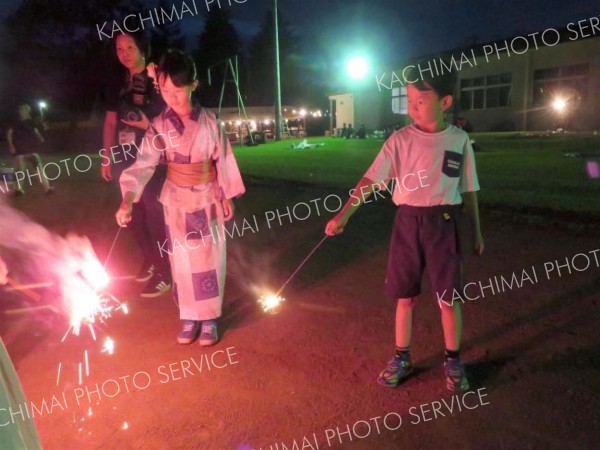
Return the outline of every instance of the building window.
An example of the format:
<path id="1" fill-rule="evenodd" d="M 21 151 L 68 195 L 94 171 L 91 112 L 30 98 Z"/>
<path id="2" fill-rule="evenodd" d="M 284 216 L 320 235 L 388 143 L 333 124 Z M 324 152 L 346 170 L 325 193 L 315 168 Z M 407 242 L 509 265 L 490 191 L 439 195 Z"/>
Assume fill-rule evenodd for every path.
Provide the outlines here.
<path id="1" fill-rule="evenodd" d="M 460 104 L 461 110 L 469 110 L 501 107 L 505 107 L 511 105 L 512 81 L 512 74 L 508 73 L 503 74 L 465 79 L 461 80 L 460 89 Z"/>
<path id="2" fill-rule="evenodd" d="M 408 105 L 407 92 L 406 87 L 397 87 L 392 89 L 392 110 L 394 114 L 398 114 L 407 115 L 408 113 Z"/>
<path id="3" fill-rule="evenodd" d="M 535 70 L 533 76 L 533 105 L 541 105 L 548 104 L 557 97 L 564 97 L 571 100 L 578 101 L 587 96 L 589 83 L 589 64 L 576 64 L 565 66 Z"/>

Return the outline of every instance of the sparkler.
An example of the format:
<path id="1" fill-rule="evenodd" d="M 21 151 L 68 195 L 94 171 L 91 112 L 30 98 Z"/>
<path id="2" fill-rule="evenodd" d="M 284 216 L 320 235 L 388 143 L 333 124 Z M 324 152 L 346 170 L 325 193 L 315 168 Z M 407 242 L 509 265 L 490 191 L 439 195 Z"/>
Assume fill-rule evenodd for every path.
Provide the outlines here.
<path id="1" fill-rule="evenodd" d="M 59 384 L 61 370 L 62 366 L 62 362 L 59 362 L 56 381 L 56 386 L 60 385 Z"/>
<path id="2" fill-rule="evenodd" d="M 6 277 L 7 283 L 13 290 L 22 292 L 26 296 L 35 301 L 40 301 L 42 297 L 37 293 L 33 291 L 26 286 L 9 277 Z"/>
<path id="3" fill-rule="evenodd" d="M 103 267 L 106 269 L 108 262 L 111 256 L 115 246 L 120 233 L 123 227 L 119 226 L 116 234 L 114 238 L 107 256 Z"/>
<path id="4" fill-rule="evenodd" d="M 280 296 L 280 295 L 284 289 L 291 281 L 310 258 L 318 249 L 328 237 L 326 234 L 315 246 L 303 260 L 296 269 L 275 294 L 266 294 L 261 296 L 258 301 L 262 307 L 264 312 L 274 313 L 282 302 L 286 299 Z"/>

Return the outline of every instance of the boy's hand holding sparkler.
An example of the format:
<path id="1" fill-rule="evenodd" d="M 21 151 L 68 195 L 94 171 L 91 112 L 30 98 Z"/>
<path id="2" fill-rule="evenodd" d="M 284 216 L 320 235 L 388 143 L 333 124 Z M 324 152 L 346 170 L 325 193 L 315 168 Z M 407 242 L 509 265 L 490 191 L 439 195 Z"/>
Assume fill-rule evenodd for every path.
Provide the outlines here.
<path id="1" fill-rule="evenodd" d="M 329 236 L 337 235 L 342 233 L 349 219 L 375 190 L 380 188 L 379 184 L 363 176 L 355 187 L 354 192 L 360 192 L 361 196 L 355 195 L 352 198 L 348 200 L 340 212 L 332 219 L 327 224 L 325 230 L 325 234 Z"/>
<path id="2" fill-rule="evenodd" d="M 131 222 L 132 218 L 132 210 L 133 200 L 135 197 L 135 193 L 131 192 L 127 192 L 115 216 L 117 222 L 120 227 L 125 227 Z"/>

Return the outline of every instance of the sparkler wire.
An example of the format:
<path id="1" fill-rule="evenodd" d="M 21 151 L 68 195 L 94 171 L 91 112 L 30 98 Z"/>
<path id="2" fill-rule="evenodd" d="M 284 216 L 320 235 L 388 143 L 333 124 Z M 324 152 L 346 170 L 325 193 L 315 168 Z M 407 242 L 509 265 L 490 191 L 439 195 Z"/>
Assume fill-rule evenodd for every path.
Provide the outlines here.
<path id="1" fill-rule="evenodd" d="M 275 295 L 276 297 L 279 296 L 284 289 L 309 259 L 329 236 L 325 235 L 316 245 L 305 258 L 300 264 L 297 268 L 292 274 L 284 283 L 279 290 Z"/>
<path id="2" fill-rule="evenodd" d="M 119 226 L 116 234 L 114 238 L 108 254 L 105 261 L 103 268 L 106 269 L 108 262 L 111 256 L 118 238 L 121 231 L 123 227 Z"/>

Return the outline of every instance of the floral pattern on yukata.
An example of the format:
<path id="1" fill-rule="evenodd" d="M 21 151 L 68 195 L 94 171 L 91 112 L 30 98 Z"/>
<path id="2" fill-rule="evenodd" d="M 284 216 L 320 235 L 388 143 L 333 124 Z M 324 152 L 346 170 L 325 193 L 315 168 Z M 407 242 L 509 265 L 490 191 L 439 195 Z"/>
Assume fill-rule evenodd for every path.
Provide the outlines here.
<path id="1" fill-rule="evenodd" d="M 190 235 L 190 238 L 201 239 L 203 235 L 204 237 L 210 234 L 208 219 L 206 212 L 204 209 L 190 213 L 186 213 L 186 234 Z M 196 233 L 196 235 L 190 234 L 191 233 Z"/>
<path id="2" fill-rule="evenodd" d="M 192 281 L 195 301 L 199 301 L 213 298 L 219 296 L 219 290 L 217 274 L 216 270 L 208 270 L 210 271 L 196 273 L 192 273 Z"/>
<path id="3" fill-rule="evenodd" d="M 190 156 L 187 156 L 177 152 L 173 152 L 172 156 L 173 160 L 174 163 L 181 164 L 189 164 L 190 162 Z"/>

